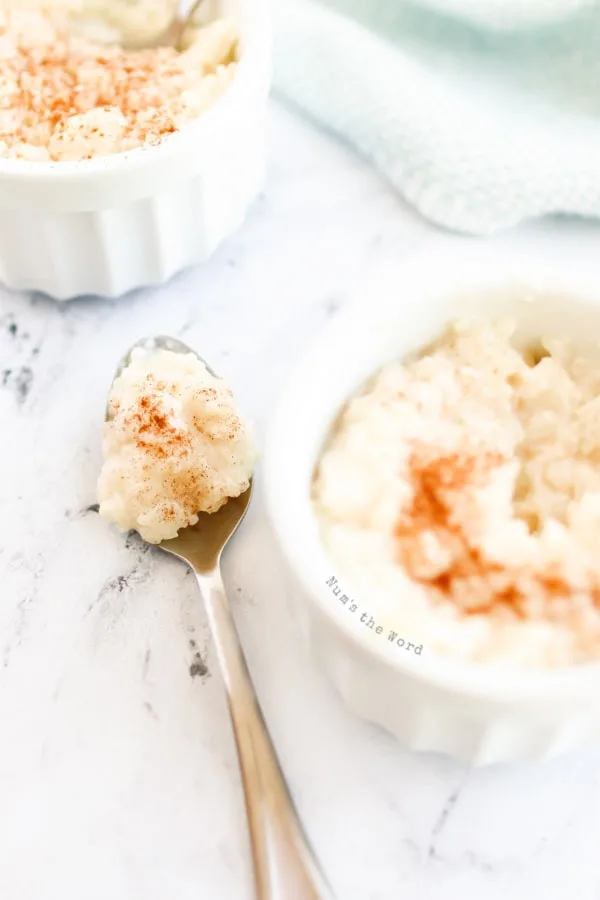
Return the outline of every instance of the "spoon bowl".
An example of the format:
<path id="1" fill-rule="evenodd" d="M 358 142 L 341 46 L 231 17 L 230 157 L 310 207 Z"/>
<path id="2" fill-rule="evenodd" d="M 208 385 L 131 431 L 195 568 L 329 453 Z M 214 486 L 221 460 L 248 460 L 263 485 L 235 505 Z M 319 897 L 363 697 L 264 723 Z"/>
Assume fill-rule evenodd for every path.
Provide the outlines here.
<path id="1" fill-rule="evenodd" d="M 199 356 L 193 349 L 183 342 L 176 338 L 164 335 L 146 337 L 139 340 L 133 345 L 129 349 L 124 355 L 118 364 L 113 377 L 113 384 L 126 368 L 130 365 L 134 351 L 138 350 L 142 350 L 149 354 L 152 354 L 163 350 L 183 354 L 192 354 L 200 360 L 214 377 L 218 377 L 202 357 Z"/>
<path id="2" fill-rule="evenodd" d="M 228 601 L 221 571 L 221 555 L 247 513 L 252 493 L 252 479 L 249 488 L 237 497 L 231 498 L 215 513 L 200 513 L 197 524 L 180 530 L 178 536 L 154 546 L 186 563 L 194 573 L 204 602 L 226 691 L 243 781 L 253 860 L 257 900 L 274 900 L 285 897 L 291 900 L 327 900 L 333 896 L 315 858 L 298 816 L 267 728 L 246 663 Z M 165 351 L 187 354 L 192 353 L 218 378 L 198 354 L 183 342 L 167 335 L 141 339 L 125 354 L 116 369 L 112 385 L 131 362 L 134 351 L 141 350 L 149 354 Z M 106 411 L 106 421 L 110 421 L 114 414 L 109 402 Z"/>
<path id="3" fill-rule="evenodd" d="M 242 494 L 229 500 L 216 512 L 211 514 L 204 512 L 199 513 L 199 520 L 195 525 L 182 529 L 176 537 L 153 545 L 186 562 L 198 572 L 204 573 L 209 572 L 218 566 L 222 552 L 245 516 L 248 509 L 252 493 L 252 479 L 249 488 Z M 127 351 L 118 364 L 113 377 L 113 385 L 132 361 L 134 351 L 142 350 L 149 355 L 163 351 L 185 354 L 194 354 L 214 378 L 220 378 L 203 358 L 194 350 L 182 341 L 167 335 L 148 336 L 139 340 Z M 106 408 L 105 421 L 110 421 L 114 415 L 110 402 Z"/>

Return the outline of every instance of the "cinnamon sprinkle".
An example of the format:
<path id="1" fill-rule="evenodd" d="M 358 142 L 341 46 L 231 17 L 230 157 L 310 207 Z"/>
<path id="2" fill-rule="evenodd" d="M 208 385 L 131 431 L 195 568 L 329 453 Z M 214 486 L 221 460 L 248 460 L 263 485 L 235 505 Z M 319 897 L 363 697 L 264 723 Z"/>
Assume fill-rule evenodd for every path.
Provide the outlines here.
<path id="1" fill-rule="evenodd" d="M 117 46 L 103 46 L 72 34 L 57 24 L 48 12 L 0 10 L 0 156 L 34 159 L 75 160 L 105 155 L 159 142 L 208 107 L 228 85 L 235 66 L 236 40 L 229 23 L 219 21 L 198 32 L 206 46 L 201 54 L 193 46 L 183 54 L 168 46 L 129 52 Z M 213 34 L 212 43 L 206 36 L 207 31 Z"/>
<path id="2" fill-rule="evenodd" d="M 165 458 L 174 454 L 184 456 L 190 452 L 191 440 L 189 433 L 170 424 L 164 407 L 160 400 L 160 395 L 157 391 L 154 396 L 146 394 L 139 398 L 139 408 L 124 420 L 124 427 L 131 430 L 136 448 L 145 452 L 152 456 Z"/>
<path id="3" fill-rule="evenodd" d="M 409 463 L 409 476 L 413 484 L 414 494 L 409 508 L 402 512 L 396 524 L 395 533 L 399 561 L 412 579 L 454 602 L 466 614 L 488 613 L 501 606 L 507 607 L 520 617 L 527 618 L 534 614 L 553 615 L 552 603 L 582 592 L 557 573 L 537 573 L 501 564 L 486 558 L 480 547 L 474 544 L 457 509 L 457 497 L 484 484 L 492 469 L 506 462 L 500 454 L 489 452 L 475 456 L 452 454 L 425 462 L 419 454 L 413 453 Z M 600 586 L 591 575 L 588 591 L 595 605 L 600 607 Z M 432 553 L 432 538 L 437 546 L 436 559 Z"/>

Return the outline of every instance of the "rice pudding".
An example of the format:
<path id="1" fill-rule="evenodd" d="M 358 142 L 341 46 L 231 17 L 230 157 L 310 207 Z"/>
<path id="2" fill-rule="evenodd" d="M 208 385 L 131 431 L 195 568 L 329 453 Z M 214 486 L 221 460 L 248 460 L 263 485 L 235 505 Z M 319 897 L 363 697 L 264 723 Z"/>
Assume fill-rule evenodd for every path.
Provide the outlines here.
<path id="1" fill-rule="evenodd" d="M 223 380 L 213 376 L 195 355 L 163 351 L 149 353 L 137 348 L 132 355 L 131 362 L 114 382 L 109 399 L 110 416 L 104 431 L 104 462 L 98 484 L 100 514 L 123 530 L 137 530 L 144 539 L 152 543 L 175 537 L 180 529 L 196 523 L 200 512 L 214 513 L 230 498 L 237 497 L 248 489 L 256 458 L 254 441 L 249 427 L 239 416 L 232 392 Z"/>
<path id="2" fill-rule="evenodd" d="M 0 0 L 0 10 L 39 12 L 41 10 L 50 15 L 55 23 L 71 30 L 77 35 L 106 43 L 133 44 L 141 45 L 150 43 L 154 37 L 162 33 L 169 25 L 178 7 L 178 0 Z"/>
<path id="3" fill-rule="evenodd" d="M 62 162 L 84 160 L 156 144 L 196 119 L 222 95 L 234 77 L 238 55 L 238 38 L 235 24 L 227 18 L 189 29 L 183 52 L 168 47 L 134 50 L 123 49 L 118 41 L 143 40 L 160 31 L 173 15 L 174 4 L 157 0 L 104 3 L 70 0 L 47 2 L 0 0 L 0 158 Z"/>
<path id="4" fill-rule="evenodd" d="M 568 343 L 543 339 L 537 347 L 521 348 L 515 344 L 513 322 L 463 322 L 455 323 L 418 358 L 386 365 L 343 409 L 318 462 L 313 485 L 313 502 L 325 546 L 336 567 L 336 574 L 381 620 L 414 638 L 428 652 L 440 652 L 474 660 L 537 667 L 560 667 L 600 658 L 600 362 L 578 354 Z"/>

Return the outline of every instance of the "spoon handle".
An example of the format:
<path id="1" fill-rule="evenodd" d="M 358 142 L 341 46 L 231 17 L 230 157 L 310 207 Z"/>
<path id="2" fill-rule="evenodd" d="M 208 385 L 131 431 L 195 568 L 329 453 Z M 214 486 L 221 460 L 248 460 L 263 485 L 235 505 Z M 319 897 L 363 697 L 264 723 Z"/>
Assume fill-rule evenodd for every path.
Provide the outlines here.
<path id="1" fill-rule="evenodd" d="M 321 871 L 299 820 L 257 699 L 230 609 L 219 568 L 208 574 L 196 574 L 205 604 L 226 689 L 241 770 L 250 833 L 257 900 L 333 900 L 333 895 Z"/>

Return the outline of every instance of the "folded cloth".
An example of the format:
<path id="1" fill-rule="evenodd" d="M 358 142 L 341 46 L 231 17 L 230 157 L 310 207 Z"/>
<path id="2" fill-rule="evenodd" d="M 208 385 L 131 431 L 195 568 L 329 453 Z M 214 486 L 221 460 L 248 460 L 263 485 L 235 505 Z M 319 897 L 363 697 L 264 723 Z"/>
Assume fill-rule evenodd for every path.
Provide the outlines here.
<path id="1" fill-rule="evenodd" d="M 341 137 L 381 170 L 404 197 L 428 219 L 452 230 L 483 235 L 515 225 L 523 219 L 554 213 L 600 217 L 600 3 L 583 0 L 583 7 L 559 23 L 516 31 L 484 29 L 399 0 L 279 0 L 276 4 L 275 91 L 319 123 Z M 521 0 L 523 7 L 536 0 Z M 426 0 L 440 5 L 444 0 Z"/>
<path id="2" fill-rule="evenodd" d="M 594 5 L 598 0 L 419 0 L 417 1 L 440 12 L 461 17 L 488 28 L 507 30 L 530 27 L 558 21 L 588 6 Z"/>

